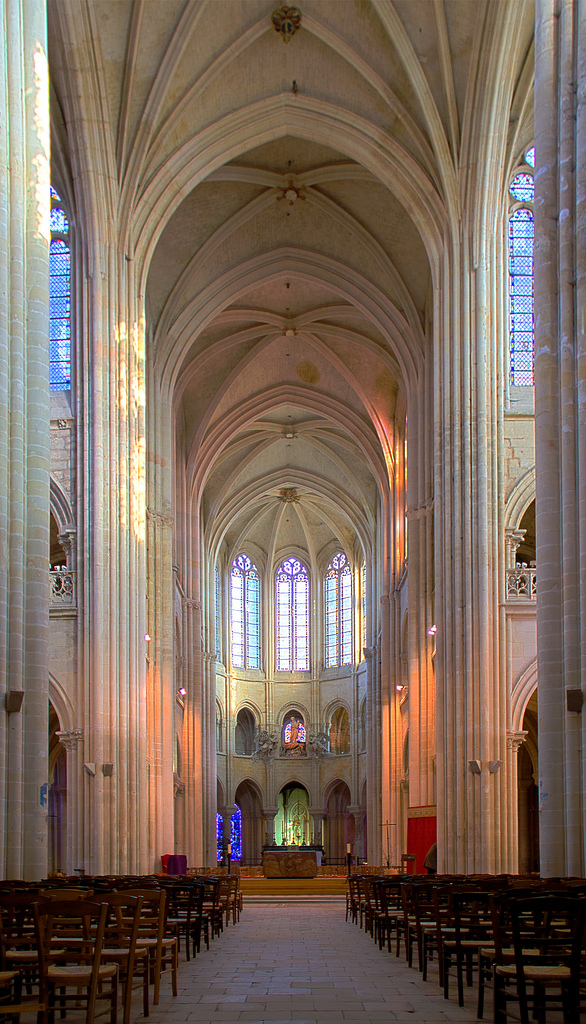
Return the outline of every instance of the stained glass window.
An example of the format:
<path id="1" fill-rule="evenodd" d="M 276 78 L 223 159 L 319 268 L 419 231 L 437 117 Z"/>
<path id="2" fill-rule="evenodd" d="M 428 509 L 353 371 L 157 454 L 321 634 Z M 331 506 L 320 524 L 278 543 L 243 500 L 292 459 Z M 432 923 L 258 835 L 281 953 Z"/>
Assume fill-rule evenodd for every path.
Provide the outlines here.
<path id="1" fill-rule="evenodd" d="M 231 859 L 239 861 L 242 856 L 242 813 L 240 807 L 236 804 L 236 809 L 231 818 L 230 843 L 231 843 Z"/>
<path id="2" fill-rule="evenodd" d="M 219 566 L 216 563 L 215 570 L 215 635 L 216 657 L 219 661 L 220 657 L 220 628 L 221 606 L 220 575 Z"/>
<path id="3" fill-rule="evenodd" d="M 345 553 L 337 553 L 329 564 L 325 578 L 326 644 L 325 661 L 327 667 L 350 664 L 352 660 L 352 573 Z"/>
<path id="4" fill-rule="evenodd" d="M 68 390 L 71 386 L 70 343 L 71 333 L 71 257 L 69 241 L 69 224 L 63 209 L 53 204 L 50 216 L 51 238 L 49 254 L 49 370 L 50 390 Z M 60 198 L 55 190 L 51 188 L 52 204 L 61 203 Z"/>
<path id="5" fill-rule="evenodd" d="M 220 862 L 223 858 L 223 822 L 221 814 L 217 813 L 216 820 L 217 855 L 217 861 Z"/>
<path id="6" fill-rule="evenodd" d="M 257 568 L 246 555 L 239 555 L 232 564 L 231 577 L 231 634 L 232 662 L 235 668 L 260 669 L 260 619 L 259 614 L 260 592 L 260 578 Z"/>
<path id="7" fill-rule="evenodd" d="M 532 202 L 534 198 L 534 182 L 533 175 L 529 173 L 525 173 L 521 172 L 514 177 L 509 189 L 511 196 L 515 199 L 522 202 Z"/>
<path id="8" fill-rule="evenodd" d="M 525 161 L 530 167 L 534 168 L 535 164 L 535 147 L 530 147 L 525 154 Z"/>
<path id="9" fill-rule="evenodd" d="M 534 221 L 532 209 L 520 208 L 511 213 L 509 220 L 509 328 L 510 350 L 510 383 L 519 386 L 529 386 L 534 384 L 534 276 L 533 267 Z"/>
<path id="10" fill-rule="evenodd" d="M 363 561 L 361 568 L 360 578 L 361 596 L 361 648 L 360 657 L 362 661 L 364 648 L 366 647 L 366 565 Z"/>
<path id="11" fill-rule="evenodd" d="M 299 716 L 293 716 L 286 721 L 283 731 L 283 741 L 285 744 L 296 743 L 302 743 L 306 742 L 306 731 L 303 719 Z"/>
<path id="12" fill-rule="evenodd" d="M 296 558 L 289 558 L 282 563 L 276 574 L 276 666 L 278 671 L 309 671 L 309 577 L 306 569 Z"/>

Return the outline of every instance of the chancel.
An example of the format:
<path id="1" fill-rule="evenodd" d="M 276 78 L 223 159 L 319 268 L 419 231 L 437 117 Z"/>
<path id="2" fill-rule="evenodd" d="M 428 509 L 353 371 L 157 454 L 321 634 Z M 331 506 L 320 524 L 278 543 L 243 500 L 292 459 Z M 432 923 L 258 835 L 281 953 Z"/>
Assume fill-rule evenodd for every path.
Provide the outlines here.
<path id="1" fill-rule="evenodd" d="M 191 867 L 262 864 L 263 850 L 309 855 L 343 871 L 347 861 L 419 867 L 435 841 L 439 872 L 541 871 L 544 876 L 586 873 L 585 777 L 582 760 L 586 574 L 584 288 L 585 5 L 576 0 L 311 0 L 280 8 L 274 0 L 3 0 L 0 400 L 0 858 L 3 877 L 154 872 L 168 855 Z"/>

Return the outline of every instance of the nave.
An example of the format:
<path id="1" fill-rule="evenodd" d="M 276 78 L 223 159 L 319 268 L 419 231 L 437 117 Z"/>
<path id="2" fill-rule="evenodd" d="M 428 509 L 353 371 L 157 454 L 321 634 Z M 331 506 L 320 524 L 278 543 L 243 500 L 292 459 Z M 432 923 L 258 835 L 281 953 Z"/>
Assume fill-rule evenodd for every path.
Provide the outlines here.
<path id="1" fill-rule="evenodd" d="M 429 1024 L 465 1024 L 476 1019 L 473 996 L 464 1008 L 458 1008 L 455 998 L 445 1002 L 434 971 L 425 984 L 416 968 L 409 969 L 402 957 L 398 959 L 374 945 L 369 935 L 345 919 L 344 901 L 332 898 L 322 902 L 305 901 L 246 904 L 238 927 L 230 926 L 192 962 L 180 958 L 178 997 L 172 999 L 169 985 L 162 986 L 160 1006 L 152 1009 L 148 1024 L 181 1024 L 185 1022 L 271 1024 L 376 1024 L 385 1021 L 409 1024 L 419 1021 Z M 491 1020 L 490 1006 L 484 1018 Z M 137 1015 L 132 1021 L 145 1020 Z"/>

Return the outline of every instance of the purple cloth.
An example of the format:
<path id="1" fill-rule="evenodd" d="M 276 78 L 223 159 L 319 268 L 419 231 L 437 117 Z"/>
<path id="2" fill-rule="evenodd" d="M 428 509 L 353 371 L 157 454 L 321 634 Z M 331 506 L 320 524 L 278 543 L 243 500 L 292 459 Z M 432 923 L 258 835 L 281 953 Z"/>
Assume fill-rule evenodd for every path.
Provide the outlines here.
<path id="1" fill-rule="evenodd" d="M 169 855 L 167 859 L 167 874 L 186 875 L 187 873 L 187 855 Z"/>

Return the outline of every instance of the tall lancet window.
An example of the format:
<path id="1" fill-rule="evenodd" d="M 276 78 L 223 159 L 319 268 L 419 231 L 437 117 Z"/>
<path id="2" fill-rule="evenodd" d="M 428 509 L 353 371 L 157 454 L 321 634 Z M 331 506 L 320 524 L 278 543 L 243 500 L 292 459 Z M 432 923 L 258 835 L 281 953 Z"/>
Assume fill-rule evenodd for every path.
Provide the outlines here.
<path id="1" fill-rule="evenodd" d="M 51 187 L 51 201 L 52 205 L 50 218 L 51 236 L 49 259 L 49 370 L 51 390 L 68 390 L 71 386 L 71 362 L 70 351 L 71 329 L 71 257 L 69 237 L 69 223 L 64 211 L 61 207 L 61 200 L 57 192 Z"/>
<path id="2" fill-rule="evenodd" d="M 309 671 L 309 602 L 310 590 L 307 570 L 300 561 L 294 558 L 288 558 L 280 565 L 276 574 L 276 667 L 278 671 Z"/>
<path id="3" fill-rule="evenodd" d="M 325 574 L 325 603 L 326 627 L 325 632 L 326 640 L 325 661 L 326 667 L 351 664 L 352 660 L 352 574 L 346 554 L 339 552 L 332 559 Z"/>
<path id="4" fill-rule="evenodd" d="M 534 382 L 534 216 L 533 211 L 534 189 L 533 169 L 535 153 L 533 147 L 525 155 L 526 168 L 516 173 L 508 189 L 515 206 L 509 214 L 509 330 L 510 384 L 517 386 L 532 386 Z"/>
<path id="5" fill-rule="evenodd" d="M 259 619 L 260 593 L 260 577 L 257 568 L 246 555 L 239 555 L 232 564 L 231 575 L 231 599 L 230 603 L 231 619 L 231 654 L 233 667 L 245 669 L 260 669 L 260 623 Z"/>

